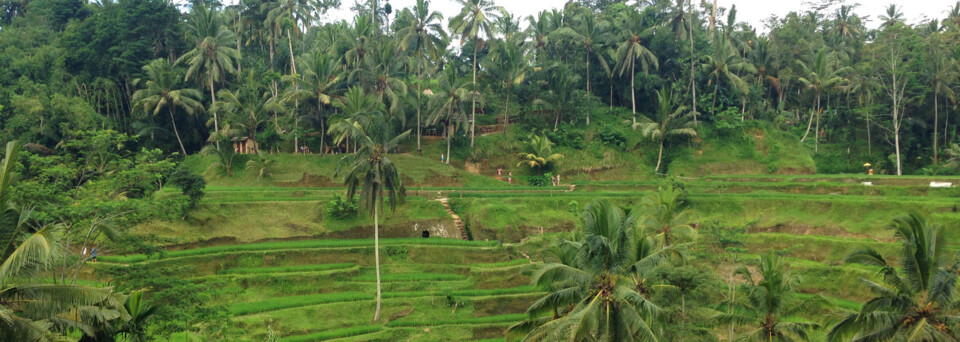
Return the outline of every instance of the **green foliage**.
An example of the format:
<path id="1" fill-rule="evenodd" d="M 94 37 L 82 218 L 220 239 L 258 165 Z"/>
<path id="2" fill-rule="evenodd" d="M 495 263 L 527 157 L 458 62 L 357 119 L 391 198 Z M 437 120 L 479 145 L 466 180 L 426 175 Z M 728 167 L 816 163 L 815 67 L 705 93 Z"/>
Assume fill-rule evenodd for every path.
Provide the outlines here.
<path id="1" fill-rule="evenodd" d="M 206 180 L 200 175 L 195 174 L 181 166 L 176 169 L 171 176 L 169 181 L 172 186 L 179 188 L 183 194 L 189 198 L 188 210 L 195 209 L 204 195 L 204 189 L 206 186 Z"/>
<path id="2" fill-rule="evenodd" d="M 597 137 L 606 145 L 617 148 L 622 149 L 626 148 L 627 141 L 625 133 L 617 127 L 610 125 L 604 125 L 597 133 Z"/>
<path id="3" fill-rule="evenodd" d="M 354 196 L 349 200 L 344 196 L 340 194 L 335 194 L 333 199 L 327 202 L 326 207 L 327 217 L 330 217 L 341 220 L 351 218 L 356 216 L 359 210 L 359 196 Z"/>
<path id="4" fill-rule="evenodd" d="M 527 181 L 529 185 L 537 187 L 544 187 L 550 184 L 550 175 L 532 175 L 527 177 Z"/>

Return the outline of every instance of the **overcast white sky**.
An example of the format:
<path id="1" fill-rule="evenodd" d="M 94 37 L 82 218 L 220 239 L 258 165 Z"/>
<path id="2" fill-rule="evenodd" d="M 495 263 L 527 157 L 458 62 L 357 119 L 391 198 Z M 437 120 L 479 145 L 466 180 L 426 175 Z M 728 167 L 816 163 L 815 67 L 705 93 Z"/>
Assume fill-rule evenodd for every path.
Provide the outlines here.
<path id="1" fill-rule="evenodd" d="M 846 0 L 847 4 L 860 3 L 856 11 L 860 16 L 867 16 L 874 21 L 867 26 L 874 27 L 879 25 L 878 17 L 885 13 L 885 8 L 892 3 L 898 4 L 901 8 L 910 24 L 926 20 L 923 18 L 944 18 L 946 11 L 958 0 Z M 766 31 L 763 26 L 764 20 L 772 15 L 781 17 L 792 11 L 799 11 L 809 8 L 804 0 L 718 0 L 718 6 L 726 8 L 736 4 L 738 12 L 738 19 L 749 23 L 761 31 Z M 542 10 L 562 7 L 566 0 L 494 0 L 496 4 L 502 6 L 510 12 L 521 18 L 534 14 Z M 440 11 L 446 19 L 457 14 L 459 8 L 453 0 L 432 0 L 431 6 L 433 10 Z M 328 13 L 328 19 L 351 19 L 353 15 L 350 10 L 355 0 L 341 0 L 342 4 L 340 9 Z M 395 10 L 415 5 L 416 0 L 390 0 L 391 4 Z"/>

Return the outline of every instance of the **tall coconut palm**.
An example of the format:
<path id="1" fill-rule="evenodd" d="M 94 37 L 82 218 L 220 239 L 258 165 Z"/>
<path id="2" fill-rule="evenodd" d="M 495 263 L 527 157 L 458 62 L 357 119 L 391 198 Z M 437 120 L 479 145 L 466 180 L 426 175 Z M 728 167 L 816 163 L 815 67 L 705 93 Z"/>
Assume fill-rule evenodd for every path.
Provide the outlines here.
<path id="1" fill-rule="evenodd" d="M 815 92 L 815 106 L 812 113 L 805 133 L 801 140 L 802 143 L 809 134 L 812 122 L 816 119 L 815 138 L 815 151 L 818 150 L 819 127 L 820 117 L 822 110 L 820 99 L 823 92 L 833 88 L 842 84 L 846 80 L 841 76 L 851 69 L 849 67 L 835 68 L 833 63 L 829 60 L 834 57 L 827 54 L 826 48 L 821 48 L 816 54 L 809 66 L 802 61 L 797 61 L 797 65 L 801 68 L 802 72 L 805 76 L 797 79 L 805 85 L 807 89 Z"/>
<path id="2" fill-rule="evenodd" d="M 659 142 L 659 151 L 657 164 L 654 171 L 658 173 L 662 162 L 662 157 L 665 143 L 669 137 L 693 137 L 697 136 L 693 119 L 693 112 L 687 111 L 685 106 L 678 105 L 675 97 L 668 89 L 657 90 L 658 102 L 657 110 L 654 116 L 646 121 L 634 123 L 634 129 L 641 128 L 641 134 L 645 137 L 650 138 Z"/>
<path id="3" fill-rule="evenodd" d="M 429 103 L 431 109 L 431 113 L 428 119 L 429 124 L 434 125 L 443 120 L 445 134 L 447 142 L 447 154 L 446 163 L 449 164 L 450 160 L 451 142 L 453 137 L 458 129 L 462 129 L 463 123 L 467 120 L 464 105 L 465 101 L 473 100 L 475 96 L 471 86 L 462 80 L 455 68 L 450 67 L 443 70 L 440 76 L 438 83 L 437 91 L 431 97 Z"/>
<path id="4" fill-rule="evenodd" d="M 955 290 L 958 268 L 957 258 L 947 248 L 945 230 L 940 225 L 928 223 L 925 218 L 916 214 L 895 218 L 890 226 L 901 245 L 899 268 L 891 264 L 879 253 L 872 249 L 859 250 L 849 255 L 845 261 L 878 268 L 878 274 L 883 281 L 875 282 L 861 277 L 863 284 L 877 296 L 864 303 L 860 311 L 843 315 L 827 336 L 829 341 L 891 341 L 956 341 L 960 327 L 956 324 L 960 319 L 956 312 L 958 298 Z"/>
<path id="5" fill-rule="evenodd" d="M 236 72 L 235 63 L 239 63 L 241 57 L 239 51 L 232 47 L 233 41 L 233 33 L 222 25 L 217 18 L 217 13 L 203 6 L 194 6 L 193 11 L 187 24 L 189 35 L 195 44 L 194 48 L 177 59 L 176 64 L 186 63 L 188 67 L 185 77 L 185 82 L 195 76 L 209 87 L 209 93 L 212 103 L 216 104 L 215 83 L 225 80 L 226 74 Z M 220 131 L 217 115 L 215 111 L 213 123 L 215 132 Z M 219 141 L 216 146 L 219 150 Z"/>
<path id="6" fill-rule="evenodd" d="M 819 329 L 819 324 L 813 322 L 791 319 L 786 319 L 810 309 L 813 306 L 823 302 L 823 299 L 817 296 L 802 300 L 795 299 L 795 295 L 800 283 L 800 278 L 788 273 L 785 265 L 779 256 L 772 252 L 761 257 L 758 273 L 762 278 L 755 284 L 749 271 L 745 268 L 738 269 L 737 273 L 744 276 L 751 283 L 746 287 L 747 295 L 725 304 L 732 312 L 720 315 L 716 318 L 721 322 L 750 327 L 739 339 L 745 341 L 789 341 L 808 340 L 810 331 Z"/>
<path id="7" fill-rule="evenodd" d="M 158 115 L 163 109 L 167 109 L 176 138 L 183 155 L 187 154 L 177 127 L 175 111 L 178 107 L 184 110 L 187 114 L 192 115 L 203 110 L 201 102 L 203 96 L 201 91 L 193 88 L 181 87 L 180 82 L 182 75 L 165 59 L 156 59 L 142 68 L 146 74 L 146 79 L 134 79 L 134 85 L 140 85 L 144 87 L 136 91 L 131 99 L 134 109 L 142 108 L 145 114 Z"/>
<path id="8" fill-rule="evenodd" d="M 676 0 L 676 5 L 670 14 L 668 24 L 671 29 L 676 35 L 678 42 L 685 39 L 688 41 L 690 50 L 690 88 L 692 96 L 692 106 L 694 125 L 697 125 L 697 103 L 695 78 L 696 56 L 696 52 L 694 48 L 693 29 L 694 29 L 693 22 L 694 14 L 692 13 L 693 1 L 689 0 L 690 11 L 687 11 L 684 7 L 686 0 Z"/>
<path id="9" fill-rule="evenodd" d="M 487 60 L 491 64 L 491 69 L 498 69 L 503 78 L 505 94 L 505 99 L 503 107 L 503 122 L 504 126 L 503 133 L 506 134 L 507 125 L 510 123 L 509 106 L 510 97 L 513 86 L 522 84 L 525 81 L 528 70 L 528 61 L 525 53 L 525 45 L 509 41 L 502 42 L 496 46 L 495 50 Z"/>
<path id="10" fill-rule="evenodd" d="M 644 74 L 648 73 L 650 68 L 659 68 L 659 62 L 657 58 L 643 43 L 644 38 L 652 32 L 651 28 L 646 27 L 640 17 L 640 14 L 634 10 L 631 10 L 628 15 L 628 19 L 621 23 L 624 29 L 624 36 L 617 51 L 617 63 L 620 77 L 629 68 L 630 76 L 631 100 L 633 116 L 633 124 L 636 125 L 636 91 L 635 84 L 636 68 L 638 61 Z"/>
<path id="11" fill-rule="evenodd" d="M 383 41 L 377 46 L 368 51 L 358 68 L 350 74 L 350 79 L 357 81 L 368 89 L 369 94 L 376 96 L 381 103 L 387 105 L 387 113 L 397 118 L 406 119 L 402 114 L 402 98 L 407 94 L 408 88 L 406 83 L 401 78 L 404 71 L 404 63 L 397 53 L 396 44 L 392 40 Z"/>
<path id="12" fill-rule="evenodd" d="M 880 19 L 883 23 L 883 25 L 888 27 L 893 25 L 904 20 L 904 15 L 900 8 L 895 4 L 890 4 L 886 9 L 885 14 L 880 16 Z"/>
<path id="13" fill-rule="evenodd" d="M 940 33 L 933 33 L 928 40 L 928 51 L 925 65 L 926 79 L 933 87 L 934 117 L 933 142 L 932 146 L 933 152 L 933 162 L 938 164 L 939 160 L 938 156 L 939 148 L 938 144 L 939 108 L 939 98 L 942 96 L 956 103 L 956 95 L 953 90 L 949 85 L 954 83 L 958 76 L 958 71 L 956 67 L 956 62 L 945 53 L 945 47 L 942 42 Z"/>
<path id="14" fill-rule="evenodd" d="M 721 81 L 725 81 L 733 87 L 743 93 L 749 92 L 749 86 L 739 75 L 740 72 L 756 72 L 755 68 L 752 64 L 741 58 L 736 49 L 732 47 L 728 41 L 723 39 L 715 39 L 714 44 L 713 55 L 705 56 L 705 60 L 701 65 L 701 70 L 708 74 L 709 79 L 708 84 L 714 86 L 713 103 L 712 107 L 715 114 L 717 110 L 717 100 Z"/>
<path id="15" fill-rule="evenodd" d="M 222 89 L 217 92 L 218 102 L 210 110 L 226 114 L 224 120 L 230 122 L 233 127 L 243 131 L 248 139 L 252 142 L 253 150 L 259 150 L 257 143 L 257 136 L 263 124 L 267 122 L 267 116 L 269 104 L 264 98 L 265 90 L 257 73 L 251 70 L 247 72 L 238 87 L 234 90 Z"/>
<path id="16" fill-rule="evenodd" d="M 48 270 L 67 253 L 63 239 L 61 225 L 50 225 L 34 230 L 29 225 L 31 211 L 13 200 L 13 187 L 17 178 L 15 168 L 18 164 L 20 147 L 16 141 L 7 142 L 4 158 L 0 165 L 0 221 L 6 233 L 0 268 L 0 338 L 10 341 L 50 341 L 61 340 L 56 331 L 79 328 L 86 335 L 94 332 L 93 326 L 110 317 L 121 317 L 122 301 L 114 292 L 112 287 L 95 288 L 75 285 L 42 283 L 43 273 Z"/>
<path id="17" fill-rule="evenodd" d="M 296 101 L 302 102 L 309 101 L 315 101 L 317 106 L 315 110 L 320 126 L 320 132 L 326 132 L 326 121 L 324 115 L 324 106 L 331 104 L 332 94 L 343 77 L 341 73 L 342 61 L 327 53 L 317 51 L 316 53 L 308 56 L 305 61 L 302 75 L 286 76 L 285 80 L 297 85 L 286 95 L 285 102 Z M 321 139 L 320 150 L 323 154 L 325 139 Z"/>
<path id="18" fill-rule="evenodd" d="M 473 80 L 472 85 L 474 92 L 478 92 L 477 81 L 477 75 L 478 63 L 477 58 L 478 50 L 481 44 L 481 35 L 488 37 L 492 37 L 495 33 L 495 26 L 493 25 L 505 10 L 501 6 L 496 6 L 492 0 L 455 0 L 462 8 L 460 13 L 451 19 L 448 25 L 451 30 L 460 36 L 461 46 L 468 40 L 472 40 L 474 49 L 472 62 Z M 474 147 L 475 133 L 475 126 L 476 104 L 477 96 L 473 96 L 470 120 L 470 127 L 471 147 Z"/>
<path id="19" fill-rule="evenodd" d="M 273 64 L 274 47 L 278 38 L 285 33 L 287 36 L 291 67 L 291 74 L 296 74 L 296 65 L 292 45 L 292 33 L 300 34 L 300 28 L 306 25 L 313 20 L 313 15 L 317 2 L 306 0 L 281 0 L 277 1 L 267 1 L 262 4 L 262 10 L 266 11 L 266 17 L 263 24 L 269 31 L 270 56 L 271 68 Z"/>
<path id="20" fill-rule="evenodd" d="M 400 142 L 410 134 L 409 130 L 394 137 L 388 129 L 372 131 L 359 137 L 359 147 L 356 152 L 342 158 L 336 170 L 335 175 L 344 174 L 344 183 L 347 187 L 347 198 L 354 198 L 359 188 L 361 209 L 372 210 L 374 218 L 374 242 L 376 278 L 377 283 L 376 306 L 374 321 L 379 321 L 381 308 L 381 287 L 379 253 L 379 213 L 386 198 L 391 210 L 395 210 L 397 203 L 404 201 L 406 190 L 401 179 L 399 170 L 389 157 L 388 153 L 396 149 Z"/>
<path id="21" fill-rule="evenodd" d="M 383 104 L 377 101 L 373 97 L 369 96 L 359 87 L 352 87 L 346 91 L 342 98 L 338 98 L 333 101 L 333 106 L 342 112 L 339 119 L 328 128 L 327 133 L 334 136 L 334 143 L 338 145 L 344 143 L 346 144 L 346 149 L 350 151 L 350 142 L 355 141 L 364 135 L 367 127 L 372 127 L 375 120 L 382 116 Z M 355 145 L 355 149 L 359 148 L 359 145 Z"/>
<path id="22" fill-rule="evenodd" d="M 443 17 L 441 13 L 429 10 L 430 0 L 418 0 L 412 11 L 414 20 L 407 26 L 398 31 L 398 36 L 402 37 L 401 48 L 405 51 L 412 48 L 416 52 L 417 68 L 417 124 L 416 128 L 417 140 L 417 150 L 418 154 L 422 153 L 421 144 L 421 117 L 422 103 L 421 99 L 425 57 L 435 60 L 439 58 L 439 47 L 443 45 L 446 34 L 441 24 Z"/>
<path id="23" fill-rule="evenodd" d="M 548 289 L 548 294 L 537 300 L 528 308 L 529 320 L 511 327 L 507 333 L 527 332 L 525 341 L 657 341 L 646 320 L 660 312 L 660 308 L 646 298 L 645 273 L 680 253 L 674 248 L 659 248 L 651 239 L 641 236 L 635 227 L 639 212 L 621 208 L 605 201 L 588 204 L 582 216 L 583 226 L 575 233 L 581 237 L 575 241 L 560 240 L 557 250 L 560 261 L 543 265 L 533 276 L 533 284 Z"/>
<path id="24" fill-rule="evenodd" d="M 854 39 L 861 34 L 860 24 L 861 24 L 860 18 L 853 13 L 853 6 L 846 5 L 842 5 L 837 11 L 835 15 L 835 22 L 831 31 L 847 39 Z"/>

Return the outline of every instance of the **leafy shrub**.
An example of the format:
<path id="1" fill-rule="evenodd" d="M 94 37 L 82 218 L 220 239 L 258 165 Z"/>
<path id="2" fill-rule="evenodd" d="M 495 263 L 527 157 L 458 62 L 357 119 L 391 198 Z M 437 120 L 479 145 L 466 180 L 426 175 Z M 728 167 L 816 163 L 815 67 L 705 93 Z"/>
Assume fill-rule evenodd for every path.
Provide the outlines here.
<path id="1" fill-rule="evenodd" d="M 327 209 L 326 209 L 328 216 L 341 220 L 354 217 L 357 215 L 359 207 L 359 200 L 358 195 L 347 201 L 346 196 L 339 194 L 335 194 L 334 198 L 327 202 Z"/>
<path id="2" fill-rule="evenodd" d="M 584 132 L 581 130 L 573 128 L 569 125 L 563 124 L 555 131 L 546 131 L 545 135 L 556 145 L 577 149 L 583 149 L 584 145 Z"/>
<path id="3" fill-rule="evenodd" d="M 532 186 L 542 187 L 547 186 L 547 185 L 550 181 L 549 176 L 545 175 L 535 175 L 527 177 L 528 183 Z"/>
<path id="4" fill-rule="evenodd" d="M 604 145 L 615 147 L 622 149 L 626 148 L 627 143 L 627 139 L 624 133 L 620 130 L 610 125 L 603 125 L 597 133 L 597 137 L 602 141 Z"/>
<path id="5" fill-rule="evenodd" d="M 206 182 L 202 176 L 191 172 L 186 168 L 181 166 L 176 169 L 171 176 L 169 183 L 175 187 L 181 189 L 181 192 L 189 198 L 189 204 L 186 209 L 190 210 L 195 209 L 204 195 L 204 189 L 206 185 Z"/>

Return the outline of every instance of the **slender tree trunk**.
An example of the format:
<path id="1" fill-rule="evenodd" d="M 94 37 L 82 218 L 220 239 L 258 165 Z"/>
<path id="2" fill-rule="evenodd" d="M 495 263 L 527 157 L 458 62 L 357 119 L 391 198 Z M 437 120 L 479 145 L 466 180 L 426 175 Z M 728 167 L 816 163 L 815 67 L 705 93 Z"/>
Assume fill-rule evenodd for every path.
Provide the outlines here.
<path id="1" fill-rule="evenodd" d="M 473 84 L 474 96 L 472 96 L 472 109 L 470 121 L 470 138 L 471 142 L 469 146 L 474 147 L 475 132 L 475 128 L 476 120 L 475 122 L 476 106 L 476 98 L 479 94 L 477 82 L 477 71 L 478 65 L 477 61 L 478 45 L 478 37 L 476 34 L 474 37 L 473 70 Z"/>
<path id="2" fill-rule="evenodd" d="M 324 143 L 326 132 L 324 118 L 322 114 L 320 114 L 322 109 L 322 102 L 318 101 L 318 114 L 321 127 L 320 134 L 320 154 L 325 156 Z"/>
<path id="3" fill-rule="evenodd" d="M 632 118 L 633 125 L 633 129 L 636 130 L 636 111 L 635 88 L 635 61 L 631 65 L 631 98 L 632 104 L 633 120 Z"/>
<path id="4" fill-rule="evenodd" d="M 894 126 L 895 144 L 895 148 L 897 167 L 897 175 L 900 176 L 902 175 L 902 166 L 900 148 L 899 136 L 900 126 L 898 116 L 898 109 L 895 105 L 894 110 Z"/>
<path id="5" fill-rule="evenodd" d="M 512 88 L 512 83 L 508 80 L 506 96 L 505 104 L 504 109 L 504 121 L 503 134 L 507 134 L 507 126 L 509 123 L 509 99 Z"/>
<path id="6" fill-rule="evenodd" d="M 379 321 L 380 317 L 381 305 L 381 282 L 380 273 L 379 250 L 379 238 L 378 215 L 378 210 L 379 206 L 374 199 L 374 217 L 375 225 L 374 229 L 375 235 L 375 257 L 376 279 L 377 283 L 376 302 L 376 309 L 375 314 L 374 321 Z"/>
<path id="7" fill-rule="evenodd" d="M 182 152 L 185 157 L 187 154 L 186 152 L 180 136 L 178 132 L 177 126 L 175 120 L 174 111 L 173 106 L 169 107 L 169 112 L 172 126 L 176 137 Z"/>
<path id="8" fill-rule="evenodd" d="M 291 65 L 291 75 L 297 74 L 296 69 L 296 65 L 294 56 L 292 48 L 292 41 L 291 30 L 289 29 L 287 30 L 288 42 L 288 46 L 290 55 Z"/>
<path id="9" fill-rule="evenodd" d="M 938 97 L 937 97 L 940 88 L 940 84 L 937 84 L 934 94 L 935 112 L 935 120 L 933 136 L 933 160 L 934 164 L 938 164 Z"/>
<path id="10" fill-rule="evenodd" d="M 590 74 L 590 58 L 589 51 L 587 52 L 586 63 L 586 88 L 588 96 L 593 93 L 591 91 Z M 586 125 L 589 126 L 590 124 L 590 111 L 587 111 L 586 121 Z"/>
<path id="11" fill-rule="evenodd" d="M 210 94 L 212 103 L 214 106 L 216 103 L 216 98 L 215 96 L 213 79 L 211 76 L 209 83 Z M 220 133 L 218 123 L 218 115 L 217 111 L 213 111 L 215 131 L 216 135 Z M 219 152 L 220 150 L 220 143 L 218 138 L 216 142 L 216 147 Z"/>
<path id="12" fill-rule="evenodd" d="M 817 100 L 817 108 L 818 108 L 815 114 L 816 118 L 815 131 L 815 153 L 818 153 L 818 144 L 820 132 L 819 127 L 820 118 L 822 110 L 820 100 L 819 94 L 818 93 Z M 828 106 L 829 104 L 829 94 L 828 96 Z"/>
<path id="13" fill-rule="evenodd" d="M 695 58 L 694 43 L 692 31 L 692 25 L 688 25 L 688 31 L 689 35 L 688 39 L 690 43 L 691 56 L 690 67 L 690 84 L 692 96 L 692 103 L 694 126 L 698 126 L 697 111 L 697 99 L 696 95 L 695 72 Z M 692 6 L 692 0 L 691 2 L 691 8 Z"/>
<path id="14" fill-rule="evenodd" d="M 869 113 L 867 113 L 866 118 L 867 137 L 868 149 L 868 155 L 872 155 L 872 147 L 871 126 Z"/>
<path id="15" fill-rule="evenodd" d="M 684 342 L 685 324 L 686 317 L 685 310 L 685 293 L 681 292 L 681 317 L 680 338 L 680 342 Z"/>
<path id="16" fill-rule="evenodd" d="M 717 81 L 715 85 L 715 88 L 713 96 L 713 102 L 712 106 L 713 108 L 712 110 L 715 115 L 717 111 L 716 105 L 718 93 L 719 85 L 719 78 L 717 78 Z"/>
<path id="17" fill-rule="evenodd" d="M 662 137 L 660 140 L 658 158 L 657 164 L 655 168 L 655 173 L 658 173 L 661 165 L 663 149 L 664 147 L 664 140 Z"/>
<path id="18" fill-rule="evenodd" d="M 712 43 L 713 38 L 715 25 L 716 21 L 717 11 L 717 0 L 714 0 L 713 3 L 712 10 L 710 18 L 709 37 L 709 38 Z"/>
<path id="19" fill-rule="evenodd" d="M 445 160 L 445 164 L 449 164 L 450 159 L 451 147 L 452 133 L 453 133 L 450 128 L 450 124 L 448 123 L 444 125 L 447 132 L 447 154 Z"/>
<path id="20" fill-rule="evenodd" d="M 812 126 L 812 123 L 816 114 L 816 111 L 820 110 L 819 109 L 819 97 L 820 95 L 818 90 L 816 97 L 816 102 L 817 104 L 814 110 L 815 111 L 811 113 L 810 120 L 808 121 L 808 125 L 805 133 L 801 139 L 801 142 L 804 142 L 808 135 Z"/>
<path id="21" fill-rule="evenodd" d="M 422 155 L 421 140 L 421 101 L 422 89 L 421 91 L 422 83 L 422 49 L 418 49 L 418 63 L 417 98 L 417 151 L 418 155 Z"/>

